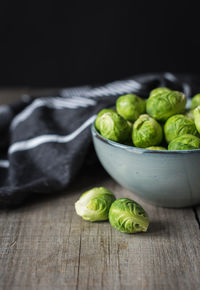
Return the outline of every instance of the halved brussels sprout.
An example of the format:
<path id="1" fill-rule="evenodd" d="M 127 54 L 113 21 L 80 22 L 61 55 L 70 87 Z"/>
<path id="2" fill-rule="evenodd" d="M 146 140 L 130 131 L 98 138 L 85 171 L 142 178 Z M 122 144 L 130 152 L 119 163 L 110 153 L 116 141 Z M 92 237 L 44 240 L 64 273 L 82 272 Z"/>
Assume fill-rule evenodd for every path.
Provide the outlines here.
<path id="1" fill-rule="evenodd" d="M 200 134 L 200 105 L 194 109 L 193 112 L 194 122 L 197 129 Z"/>
<path id="2" fill-rule="evenodd" d="M 109 213 L 109 219 L 111 226 L 123 233 L 129 233 L 146 232 L 148 228 L 149 224 L 149 219 L 147 214 L 144 210 L 141 205 L 130 199 L 126 198 L 120 198 L 113 202 L 110 208 Z"/>
<path id="3" fill-rule="evenodd" d="M 136 147 L 145 148 L 151 146 L 158 145 L 161 143 L 162 139 L 162 128 L 160 124 L 155 120 L 148 115 L 147 114 L 143 114 L 136 120 L 133 126 L 132 138 L 133 142 Z"/>
<path id="4" fill-rule="evenodd" d="M 187 135 L 183 135 L 176 138 L 171 141 L 168 146 L 168 150 L 189 150 L 200 149 L 200 139 L 194 135 L 186 134 Z"/>
<path id="5" fill-rule="evenodd" d="M 150 146 L 152 147 L 148 147 L 145 149 L 156 150 L 168 150 L 164 147 L 160 146 Z"/>
<path id="6" fill-rule="evenodd" d="M 90 221 L 100 221 L 107 220 L 109 211 L 111 205 L 115 199 L 115 197 L 113 193 L 109 190 L 104 187 L 96 187 L 82 194 L 78 201 L 75 203 L 75 207 L 76 213 L 80 216 L 85 220 Z"/>
<path id="7" fill-rule="evenodd" d="M 102 109 L 98 114 L 96 119 L 95 122 L 95 127 L 99 132 L 100 128 L 100 124 L 98 123 L 100 123 L 100 119 L 103 114 L 109 112 L 115 112 L 115 110 L 113 109 Z"/>
<path id="8" fill-rule="evenodd" d="M 125 119 L 115 112 L 107 112 L 102 115 L 99 120 L 99 130 L 101 135 L 110 140 L 115 141 L 121 143 L 128 142 L 126 141 L 130 140 L 131 132 L 131 127 Z"/>
<path id="9" fill-rule="evenodd" d="M 191 109 L 194 109 L 200 105 L 200 93 L 196 94 L 192 99 L 191 104 Z"/>
<path id="10" fill-rule="evenodd" d="M 186 99 L 185 95 L 182 92 L 176 91 L 171 90 L 167 88 L 157 88 L 151 92 L 149 98 L 147 99 L 146 106 L 146 110 L 149 115 L 155 119 L 162 122 L 165 121 L 170 117 L 176 114 L 182 113 L 185 111 Z"/>
<path id="11" fill-rule="evenodd" d="M 120 115 L 125 119 L 129 121 L 134 122 L 141 114 L 145 113 L 146 108 L 146 104 L 145 100 L 142 99 L 134 94 L 128 94 L 119 97 L 116 102 L 116 109 L 119 115 Z"/>
<path id="12" fill-rule="evenodd" d="M 167 142 L 170 143 L 173 139 L 182 135 L 189 134 L 196 136 L 198 136 L 198 134 L 194 121 L 190 118 L 186 116 L 181 114 L 177 114 L 169 118 L 166 122 L 164 126 L 164 130 L 165 136 Z"/>

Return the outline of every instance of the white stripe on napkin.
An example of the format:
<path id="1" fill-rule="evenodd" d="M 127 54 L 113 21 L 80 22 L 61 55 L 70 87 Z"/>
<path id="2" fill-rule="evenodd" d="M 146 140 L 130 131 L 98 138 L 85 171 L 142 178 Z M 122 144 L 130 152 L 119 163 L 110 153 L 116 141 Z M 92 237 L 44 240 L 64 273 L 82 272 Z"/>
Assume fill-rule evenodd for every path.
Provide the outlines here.
<path id="1" fill-rule="evenodd" d="M 12 154 L 16 152 L 21 151 L 32 149 L 42 144 L 51 142 L 60 143 L 65 143 L 69 142 L 74 139 L 85 129 L 95 121 L 96 115 L 94 115 L 91 117 L 86 121 L 77 129 L 72 133 L 64 136 L 58 135 L 43 135 L 36 137 L 30 139 L 25 141 L 20 141 L 13 144 L 9 147 L 9 154 Z"/>
<path id="2" fill-rule="evenodd" d="M 0 167 L 7 168 L 9 167 L 9 161 L 7 160 L 0 160 Z"/>
<path id="3" fill-rule="evenodd" d="M 35 109 L 41 107 L 45 107 L 57 109 L 66 109 L 64 108 L 76 109 L 82 107 L 94 106 L 97 102 L 94 100 L 87 100 L 83 98 L 78 97 L 76 98 L 67 98 L 53 97 L 49 97 L 47 98 L 41 98 L 37 99 L 14 118 L 11 124 L 11 128 L 14 129 L 17 125 L 25 120 L 32 114 Z"/>

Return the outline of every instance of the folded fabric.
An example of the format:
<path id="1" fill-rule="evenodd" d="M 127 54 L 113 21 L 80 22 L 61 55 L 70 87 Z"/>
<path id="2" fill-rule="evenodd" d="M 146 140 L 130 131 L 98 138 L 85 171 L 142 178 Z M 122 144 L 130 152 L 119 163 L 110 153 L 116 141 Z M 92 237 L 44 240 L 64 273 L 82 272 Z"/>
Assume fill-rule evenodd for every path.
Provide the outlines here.
<path id="1" fill-rule="evenodd" d="M 35 98 L 30 96 L 24 96 L 18 104 L 0 106 L 0 131 L 1 135 L 0 142 L 0 206 L 6 206 L 17 205 L 23 202 L 27 197 L 37 193 L 52 193 L 65 190 L 76 175 L 84 163 L 85 157 L 90 147 L 91 139 L 90 126 L 94 122 L 96 114 L 104 107 L 114 106 L 117 96 L 128 93 L 135 93 L 142 97 L 147 97 L 151 89 L 161 86 L 166 86 L 170 88 L 183 91 L 187 97 L 191 97 L 195 93 L 200 92 L 200 84 L 197 77 L 186 75 L 176 75 L 169 73 L 164 73 L 160 74 L 149 74 L 136 76 L 126 80 L 117 81 L 100 86 L 87 86 L 71 88 L 61 90 L 59 95 L 55 96 Z"/>

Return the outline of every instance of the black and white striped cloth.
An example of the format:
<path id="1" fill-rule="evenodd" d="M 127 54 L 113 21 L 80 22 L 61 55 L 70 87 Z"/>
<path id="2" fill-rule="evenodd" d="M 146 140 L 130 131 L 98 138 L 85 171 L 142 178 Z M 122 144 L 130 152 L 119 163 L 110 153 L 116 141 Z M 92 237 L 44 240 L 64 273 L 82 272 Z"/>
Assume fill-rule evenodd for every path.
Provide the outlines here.
<path id="1" fill-rule="evenodd" d="M 29 96 L 24 96 L 18 104 L 0 106 L 0 206 L 4 206 L 17 205 L 24 201 L 28 196 L 38 193 L 51 193 L 65 190 L 84 163 L 85 158 L 91 143 L 90 126 L 95 119 L 97 113 L 103 108 L 108 107 L 114 104 L 118 96 L 127 93 L 135 93 L 143 97 L 147 97 L 150 90 L 159 86 L 167 86 L 171 88 L 184 91 L 188 98 L 194 93 L 200 91 L 200 81 L 198 84 L 198 78 L 176 75 L 170 73 L 152 74 L 136 76 L 127 80 L 117 81 L 101 86 L 87 86 L 71 88 L 61 90 L 58 96 L 41 97 L 36 99 Z"/>

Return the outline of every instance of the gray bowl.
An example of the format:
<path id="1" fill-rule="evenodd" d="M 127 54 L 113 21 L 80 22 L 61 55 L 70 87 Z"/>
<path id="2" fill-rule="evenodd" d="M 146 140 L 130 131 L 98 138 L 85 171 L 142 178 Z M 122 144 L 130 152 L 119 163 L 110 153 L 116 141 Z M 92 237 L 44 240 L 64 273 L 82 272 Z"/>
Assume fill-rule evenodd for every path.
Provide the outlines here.
<path id="1" fill-rule="evenodd" d="M 196 150 L 172 151 L 166 151 L 148 150 L 120 144 L 109 140 L 101 136 L 96 130 L 93 123 L 91 128 L 92 136 L 96 153 L 101 163 L 110 176 L 123 186 L 131 191 L 142 199 L 157 206 L 168 207 L 186 207 L 200 204 L 200 149 Z"/>

